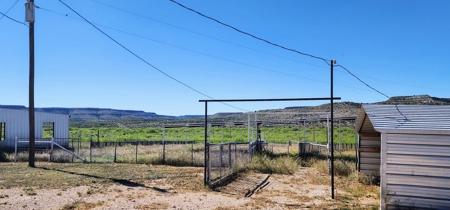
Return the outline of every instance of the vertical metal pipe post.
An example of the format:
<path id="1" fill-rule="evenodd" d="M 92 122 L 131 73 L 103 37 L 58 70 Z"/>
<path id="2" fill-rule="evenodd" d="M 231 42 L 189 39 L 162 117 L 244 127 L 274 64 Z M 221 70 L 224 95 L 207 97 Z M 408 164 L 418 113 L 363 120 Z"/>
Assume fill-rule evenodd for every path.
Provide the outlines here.
<path id="1" fill-rule="evenodd" d="M 339 151 L 342 152 L 342 147 L 341 138 L 342 134 L 341 129 L 341 120 L 339 120 Z"/>
<path id="2" fill-rule="evenodd" d="M 231 158 L 232 160 L 231 155 L 231 145 L 229 141 L 228 144 L 228 160 L 229 168 L 231 168 Z"/>
<path id="3" fill-rule="evenodd" d="M 208 113 L 207 108 L 207 103 L 205 100 L 205 108 L 204 125 L 204 162 L 204 185 L 208 185 L 209 184 L 209 180 L 207 176 L 207 171 L 208 167 L 207 162 L 208 164 L 208 157 L 207 157 L 209 153 L 209 149 L 207 139 L 208 130 L 207 125 L 208 121 L 207 117 Z"/>
<path id="4" fill-rule="evenodd" d="M 116 163 L 116 156 L 117 144 L 115 144 L 114 149 L 115 147 L 114 152 L 114 163 Z"/>
<path id="5" fill-rule="evenodd" d="M 90 153 L 89 158 L 90 156 L 90 162 L 92 162 L 92 135 L 90 138 L 89 149 L 90 147 Z"/>
<path id="6" fill-rule="evenodd" d="M 191 156 L 192 166 L 194 166 L 194 152 L 193 148 L 194 142 L 192 142 L 191 147 Z"/>
<path id="7" fill-rule="evenodd" d="M 17 160 L 17 153 L 18 141 L 17 143 L 18 139 L 16 135 L 15 140 L 15 149 L 14 158 L 14 162 L 18 161 Z"/>
<path id="8" fill-rule="evenodd" d="M 250 112 L 248 115 L 248 142 L 250 142 Z"/>
<path id="9" fill-rule="evenodd" d="M 220 173 L 220 177 L 222 177 L 222 171 L 223 157 L 222 159 L 223 155 L 223 144 L 220 144 L 220 150 L 219 154 L 220 156 L 219 161 L 220 159 L 219 163 Z"/>
<path id="10" fill-rule="evenodd" d="M 53 151 L 54 143 L 54 138 L 51 138 L 51 148 L 50 157 L 50 161 L 49 162 L 53 161 L 52 160 Z"/>
<path id="11" fill-rule="evenodd" d="M 335 60 L 331 60 L 330 65 L 330 79 L 331 77 L 330 84 L 331 82 L 330 89 L 330 95 L 331 93 L 330 102 L 331 122 L 330 144 L 331 142 L 331 183 L 332 199 L 334 199 L 334 150 L 333 145 L 334 131 L 333 133 L 334 128 L 333 126 L 334 116 L 333 107 L 334 109 L 333 98 L 333 66 L 336 61 Z"/>

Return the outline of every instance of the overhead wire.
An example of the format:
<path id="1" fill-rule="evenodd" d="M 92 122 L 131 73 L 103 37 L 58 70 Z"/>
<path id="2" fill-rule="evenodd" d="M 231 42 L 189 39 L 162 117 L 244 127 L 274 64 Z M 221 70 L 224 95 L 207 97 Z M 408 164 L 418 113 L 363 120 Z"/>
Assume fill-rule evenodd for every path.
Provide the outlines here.
<path id="1" fill-rule="evenodd" d="M 2 12 L 0 12 L 0 14 L 7 18 L 13 21 L 23 25 L 27 27 L 30 27 L 28 25 L 24 23 L 10 17 L 4 13 Z"/>
<path id="2" fill-rule="evenodd" d="M 123 9 L 123 8 L 118 7 L 94 0 L 89 0 L 100 5 L 101 5 L 115 9 L 123 12 L 143 18 L 169 26 L 175 28 L 195 34 L 215 40 L 229 44 L 248 49 L 254 51 L 270 55 L 277 57 L 282 58 L 293 61 L 309 65 L 314 66 L 321 68 L 326 68 L 326 67 L 306 62 L 300 61 L 295 59 L 282 56 L 267 52 L 249 47 L 235 43 L 218 38 L 214 37 L 201 33 L 188 29 L 168 23 L 143 15 Z"/>
<path id="3" fill-rule="evenodd" d="M 211 20 L 225 26 L 230 28 L 243 34 L 247 35 L 256 39 L 267 43 L 274 46 L 293 52 L 306 56 L 307 56 L 324 61 L 325 63 L 329 64 L 330 60 L 328 60 L 324 58 L 301 52 L 294 49 L 290 48 L 277 44 L 265 39 L 259 37 L 252 34 L 239 29 L 235 27 L 220 21 L 195 10 L 184 5 L 174 0 L 169 0 L 172 2 L 176 4 L 201 16 Z"/>
<path id="4" fill-rule="evenodd" d="M 200 12 L 186 6 L 174 0 L 169 0 L 172 2 L 182 7 L 183 8 L 195 13 L 205 18 L 209 19 L 222 25 L 232 29 L 238 32 L 246 35 L 274 46 L 299 54 L 324 61 L 328 66 L 330 60 L 317 56 L 312 55 L 307 53 L 301 52 L 300 51 L 277 44 L 265 39 L 264 39 L 252 34 L 239 29 L 231 25 L 225 23 L 216 19 L 206 15 Z M 349 71 L 348 69 L 341 65 L 338 66 L 342 68 L 345 70 L 351 75 L 371 89 L 376 91 L 378 93 L 388 98 L 391 98 L 385 94 L 382 93 L 378 90 L 367 84 L 354 74 Z"/>
<path id="5" fill-rule="evenodd" d="M 16 5 L 19 0 L 16 0 L 16 1 L 4 14 L 6 14 Z M 3 15 L 0 17 L 0 20 L 5 16 Z"/>
<path id="6" fill-rule="evenodd" d="M 365 85 L 371 89 L 388 98 L 390 98 L 389 96 L 383 93 L 372 87 L 365 82 L 355 75 L 350 71 L 348 69 L 341 65 L 338 64 L 334 66 L 339 67 L 347 71 L 347 72 L 358 80 Z"/>
<path id="7" fill-rule="evenodd" d="M 257 66 L 237 61 L 217 56 L 197 51 L 183 47 L 182 47 L 150 38 L 125 31 L 107 26 L 104 25 L 91 22 L 93 24 L 102 27 L 106 28 L 123 33 L 133 36 L 152 41 L 158 43 L 181 49 L 202 55 L 211 57 L 229 62 L 238 64 L 249 67 L 266 71 L 274 72 L 276 73 L 285 75 L 304 79 L 312 81 L 314 81 L 326 84 L 330 84 L 329 82 L 310 78 L 297 75 L 280 71 L 275 70 Z M 38 6 L 36 6 L 36 8 L 49 12 L 81 21 L 85 21 L 82 19 L 78 18 L 70 16 L 70 15 L 54 11 Z M 361 90 L 368 91 L 368 90 L 360 88 L 339 84 L 334 85 L 353 89 L 357 89 Z"/>
<path id="8" fill-rule="evenodd" d="M 306 62 L 300 61 L 296 59 L 286 57 L 260 50 L 249 47 L 218 38 L 201 33 L 188 29 L 156 19 L 134 12 L 115 6 L 102 2 L 95 0 L 90 0 L 90 1 L 106 7 L 112 8 L 119 11 L 143 18 L 165 25 L 181 30 L 185 31 L 201 36 L 206 37 L 211 39 L 229 44 L 265 54 L 280 58 L 313 66 L 321 68 L 326 68 L 326 67 Z M 380 81 L 406 86 L 429 89 L 432 90 L 445 91 L 447 90 L 438 89 L 423 87 L 415 85 L 400 83 L 367 76 L 353 74 L 359 77 L 364 77 Z M 109 27 L 108 28 L 130 34 L 136 36 L 140 37 L 140 36 Z M 336 69 L 336 71 L 347 73 L 349 73 L 344 70 L 340 70 Z M 335 84 L 337 85 L 352 88 L 356 88 L 348 86 Z M 310 78 L 300 77 L 301 78 L 309 79 Z M 142 37 L 141 38 L 147 39 L 149 38 Z M 284 71 L 279 73 L 284 74 Z M 200 53 L 206 55 L 208 54 Z M 290 75 L 289 73 L 285 75 Z M 318 81 L 317 79 L 313 81 Z M 359 87 L 355 89 L 360 89 Z M 326 64 L 329 66 L 329 63 Z M 294 76 L 299 76 L 295 75 L 291 75 Z M 153 40 L 157 42 L 159 41 Z M 176 47 L 178 46 L 173 46 Z M 223 58 L 218 58 L 221 59 Z M 230 61 L 233 62 L 235 61 Z M 325 82 L 328 83 L 330 82 Z"/>
<path id="9" fill-rule="evenodd" d="M 169 78 L 184 86 L 193 91 L 210 99 L 214 99 L 214 98 L 194 88 L 179 80 L 160 69 L 155 66 L 138 55 L 113 38 L 92 23 L 83 16 L 76 11 L 64 2 L 61 0 L 58 1 L 60 2 L 77 15 L 104 35 L 128 52 L 140 60 L 159 72 Z M 226 103 L 222 103 L 233 108 L 238 109 L 244 111 L 249 111 Z"/>

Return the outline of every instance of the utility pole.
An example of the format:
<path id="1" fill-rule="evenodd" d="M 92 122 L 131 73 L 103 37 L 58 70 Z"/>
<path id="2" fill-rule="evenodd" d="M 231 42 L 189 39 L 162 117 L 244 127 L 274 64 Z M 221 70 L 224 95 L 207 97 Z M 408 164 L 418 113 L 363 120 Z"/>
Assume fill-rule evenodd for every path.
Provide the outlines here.
<path id="1" fill-rule="evenodd" d="M 35 167 L 35 121 L 34 100 L 34 29 L 35 15 L 34 10 L 35 12 L 34 0 L 28 0 L 25 5 L 26 9 L 26 21 L 29 22 L 29 167 Z"/>
<path id="2" fill-rule="evenodd" d="M 334 114 L 333 110 L 334 106 L 333 97 L 333 66 L 336 62 L 336 60 L 331 60 L 330 65 L 331 68 L 330 71 L 331 72 L 330 79 L 331 77 L 330 82 L 331 83 L 330 90 L 331 97 L 330 98 L 330 107 L 331 117 L 330 124 L 331 130 L 330 135 L 330 139 L 331 159 L 331 183 L 332 199 L 336 198 L 335 197 L 334 194 L 334 148 L 333 143 L 334 145 L 333 137 L 334 139 L 334 127 L 333 123 L 334 119 Z"/>

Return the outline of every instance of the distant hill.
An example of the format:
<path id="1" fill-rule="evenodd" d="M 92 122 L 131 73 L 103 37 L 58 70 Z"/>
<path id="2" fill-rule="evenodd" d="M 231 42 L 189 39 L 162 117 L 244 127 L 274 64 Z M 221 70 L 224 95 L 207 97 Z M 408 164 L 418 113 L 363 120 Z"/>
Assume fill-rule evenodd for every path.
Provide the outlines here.
<path id="1" fill-rule="evenodd" d="M 36 111 L 53 113 L 66 114 L 71 116 L 71 121 L 100 120 L 191 120 L 200 120 L 205 116 L 201 115 L 195 115 L 173 116 L 161 115 L 151 112 L 128 110 L 120 110 L 105 108 L 35 108 Z M 414 96 L 397 96 L 381 102 L 377 102 L 374 104 L 385 104 L 426 105 L 450 105 L 450 98 L 444 98 L 432 97 L 428 95 L 416 95 Z M 357 116 L 357 115 L 362 103 L 348 102 L 339 102 L 334 104 L 335 117 L 348 117 Z M 323 105 L 312 106 L 287 107 L 283 109 L 260 110 L 260 111 L 275 112 L 329 112 L 330 104 L 321 104 Z M 247 114 L 240 112 L 236 112 L 234 113 L 219 113 L 209 116 L 212 119 L 226 121 L 241 121 L 247 119 Z M 0 108 L 16 109 L 21 110 L 26 110 L 28 107 L 13 105 L 0 105 Z M 281 116 L 275 116 L 280 119 L 293 117 L 289 113 Z"/>
<path id="2" fill-rule="evenodd" d="M 428 95 L 416 95 L 412 96 L 400 96 L 392 97 L 386 101 L 380 102 L 375 103 L 378 104 L 395 104 L 400 105 L 398 104 L 409 105 L 450 105 L 450 98 L 444 98 L 432 97 Z"/>
<path id="3" fill-rule="evenodd" d="M 44 112 L 60 114 L 66 114 L 71 116 L 71 120 L 114 120 L 127 118 L 144 119 L 178 119 L 178 117 L 173 116 L 159 115 L 155 113 L 151 112 L 138 111 L 130 110 L 118 110 L 106 108 L 60 108 L 56 107 L 54 108 L 35 108 L 35 111 L 40 112 Z M 0 108 L 14 109 L 21 110 L 27 110 L 27 107 L 23 106 L 7 105 L 0 105 Z"/>

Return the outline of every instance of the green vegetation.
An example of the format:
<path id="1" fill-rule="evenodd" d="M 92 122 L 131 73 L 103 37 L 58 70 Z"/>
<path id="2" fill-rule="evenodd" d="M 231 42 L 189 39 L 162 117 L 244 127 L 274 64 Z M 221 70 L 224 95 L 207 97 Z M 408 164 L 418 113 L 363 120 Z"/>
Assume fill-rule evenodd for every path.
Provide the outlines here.
<path id="1" fill-rule="evenodd" d="M 93 141 L 108 142 L 127 141 L 140 140 L 161 141 L 163 137 L 163 132 L 166 141 L 191 141 L 200 142 L 204 141 L 204 128 L 200 127 L 194 128 L 171 128 L 163 130 L 161 127 L 135 128 L 115 127 L 84 128 L 76 127 L 70 127 L 69 131 L 71 139 L 80 139 L 83 141 Z M 327 143 L 327 132 L 325 127 L 307 127 L 306 131 L 303 130 L 303 127 L 289 127 L 283 127 L 261 127 L 261 137 L 267 140 L 271 143 L 286 143 L 290 140 L 295 141 L 303 141 L 306 132 L 306 141 L 310 142 Z M 241 126 L 233 127 L 213 127 L 209 129 L 210 137 L 210 141 L 214 143 L 234 141 L 239 142 L 247 142 L 248 136 L 248 131 L 247 127 Z M 340 139 L 341 143 L 353 144 L 355 141 L 355 136 L 352 127 L 335 128 L 334 133 L 334 139 L 337 144 Z"/>

